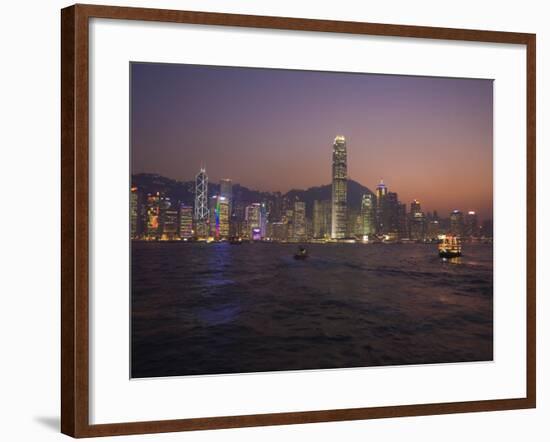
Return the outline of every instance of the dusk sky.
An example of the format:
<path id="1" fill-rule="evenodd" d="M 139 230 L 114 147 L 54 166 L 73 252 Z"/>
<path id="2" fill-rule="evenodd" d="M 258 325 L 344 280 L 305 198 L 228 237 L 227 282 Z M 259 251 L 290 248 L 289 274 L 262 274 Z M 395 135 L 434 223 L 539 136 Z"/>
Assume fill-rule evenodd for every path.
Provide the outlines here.
<path id="1" fill-rule="evenodd" d="M 205 166 L 211 183 L 225 177 L 252 189 L 268 191 L 301 189 L 330 183 L 333 138 L 340 133 L 347 138 L 348 176 L 373 190 L 380 179 L 408 205 L 414 198 L 420 200 L 423 210 L 436 210 L 444 216 L 453 209 L 475 210 L 484 218 L 492 218 L 493 82 L 488 80 L 361 74 L 167 64 L 132 63 L 131 68 L 131 144 L 133 173 L 149 172 L 180 180 L 193 180 L 201 165 Z"/>

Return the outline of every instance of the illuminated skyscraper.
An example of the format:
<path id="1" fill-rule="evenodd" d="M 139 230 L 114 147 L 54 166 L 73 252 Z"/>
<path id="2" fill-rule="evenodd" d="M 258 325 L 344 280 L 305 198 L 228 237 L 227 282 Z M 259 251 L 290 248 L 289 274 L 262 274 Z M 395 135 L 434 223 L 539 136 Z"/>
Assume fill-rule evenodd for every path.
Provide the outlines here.
<path id="1" fill-rule="evenodd" d="M 261 238 L 265 238 L 267 235 L 267 227 L 268 217 L 267 204 L 263 201 L 260 206 L 260 232 Z"/>
<path id="2" fill-rule="evenodd" d="M 362 229 L 361 234 L 364 236 L 368 236 L 376 234 L 376 205 L 374 197 L 371 193 L 367 193 L 362 196 L 361 211 L 361 219 Z"/>
<path id="3" fill-rule="evenodd" d="M 253 239 L 259 235 L 261 231 L 261 205 L 258 203 L 254 203 L 246 207 L 245 212 L 246 229 L 245 236 L 248 238 Z"/>
<path id="4" fill-rule="evenodd" d="M 422 212 L 420 202 L 414 199 L 410 206 L 411 207 L 409 223 L 410 234 L 410 238 L 414 240 L 421 241 L 426 238 L 427 225 L 426 227 L 426 218 L 424 212 Z"/>
<path id="5" fill-rule="evenodd" d="M 196 230 L 196 236 L 203 238 L 208 235 L 208 224 L 209 214 L 207 197 L 208 193 L 208 177 L 204 168 L 201 168 L 199 173 L 196 175 L 195 184 L 195 201 L 194 214 Z"/>
<path id="6" fill-rule="evenodd" d="M 160 223 L 160 194 L 150 194 L 147 196 L 146 209 L 146 235 L 148 239 L 159 239 L 161 234 Z"/>
<path id="7" fill-rule="evenodd" d="M 294 204 L 293 221 L 294 231 L 293 229 L 294 241 L 305 241 L 306 239 L 306 203 L 301 201 L 296 201 Z"/>
<path id="8" fill-rule="evenodd" d="M 221 179 L 220 182 L 220 196 L 225 197 L 228 204 L 229 209 L 230 217 L 231 218 L 233 203 L 233 191 L 232 180 L 230 179 Z"/>
<path id="9" fill-rule="evenodd" d="M 334 239 L 341 239 L 346 237 L 347 224 L 347 153 L 346 140 L 344 136 L 339 135 L 335 138 L 333 146 L 332 165 L 332 205 L 331 228 L 331 237 Z"/>
<path id="10" fill-rule="evenodd" d="M 177 237 L 178 227 L 178 210 L 172 209 L 169 205 L 164 208 L 161 207 L 162 234 L 161 239 L 166 240 L 173 240 Z"/>
<path id="11" fill-rule="evenodd" d="M 227 239 L 229 235 L 229 201 L 225 196 L 215 195 L 210 198 L 210 206 L 209 210 L 210 214 L 210 235 L 216 239 L 216 240 Z"/>
<path id="12" fill-rule="evenodd" d="M 193 207 L 189 206 L 182 203 L 179 209 L 179 234 L 180 238 L 185 239 L 189 239 L 193 237 Z"/>
<path id="13" fill-rule="evenodd" d="M 388 189 L 381 178 L 380 182 L 376 188 L 376 229 L 378 233 L 384 233 L 386 230 L 387 219 L 386 206 L 386 200 Z"/>

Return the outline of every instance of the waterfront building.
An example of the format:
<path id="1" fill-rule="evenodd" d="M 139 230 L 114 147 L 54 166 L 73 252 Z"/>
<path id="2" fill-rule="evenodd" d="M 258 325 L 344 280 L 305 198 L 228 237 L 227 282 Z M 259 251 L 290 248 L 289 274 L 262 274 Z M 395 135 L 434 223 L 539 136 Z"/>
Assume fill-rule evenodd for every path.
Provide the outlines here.
<path id="1" fill-rule="evenodd" d="M 313 238 L 329 238 L 331 235 L 330 223 L 331 221 L 331 208 L 332 208 L 330 200 L 315 200 L 313 206 L 313 217 L 312 234 Z"/>
<path id="2" fill-rule="evenodd" d="M 220 196 L 225 197 L 228 204 L 230 219 L 231 219 L 232 210 L 233 206 L 233 187 L 232 180 L 227 178 L 220 180 Z"/>
<path id="3" fill-rule="evenodd" d="M 410 221 L 409 225 L 410 229 L 410 236 L 409 234 L 410 239 L 418 241 L 423 241 L 426 236 L 426 225 L 425 216 L 423 212 L 410 213 Z"/>
<path id="4" fill-rule="evenodd" d="M 348 211 L 348 222 L 347 237 L 350 238 L 357 237 L 362 235 L 362 221 L 360 208 L 359 210 L 350 208 Z"/>
<path id="5" fill-rule="evenodd" d="M 362 196 L 361 209 L 361 235 L 369 237 L 375 235 L 376 231 L 376 201 L 374 195 L 370 193 L 367 193 Z"/>
<path id="6" fill-rule="evenodd" d="M 382 178 L 376 188 L 376 229 L 377 233 L 384 233 L 386 229 L 387 218 L 386 209 L 386 203 L 385 205 L 388 190 Z"/>
<path id="7" fill-rule="evenodd" d="M 420 202 L 417 200 L 413 200 L 410 205 L 409 224 L 409 235 L 410 239 L 418 241 L 423 241 L 426 237 L 426 219 L 425 215 L 422 211 Z"/>
<path id="8" fill-rule="evenodd" d="M 464 231 L 466 237 L 478 237 L 480 232 L 477 215 L 475 211 L 469 211 L 466 216 L 465 221 Z"/>
<path id="9" fill-rule="evenodd" d="M 161 205 L 163 198 L 161 194 L 157 192 L 156 194 L 148 194 L 146 202 L 146 225 L 145 234 L 147 238 L 151 240 L 160 239 L 162 233 L 161 218 Z"/>
<path id="10" fill-rule="evenodd" d="M 253 239 L 253 234 L 256 230 L 260 233 L 261 213 L 261 205 L 258 203 L 254 203 L 245 207 L 245 212 L 246 230 L 243 236 L 249 239 Z"/>
<path id="11" fill-rule="evenodd" d="M 165 206 L 161 205 L 161 221 L 162 231 L 161 240 L 173 240 L 177 238 L 178 226 L 178 211 L 172 208 L 168 202 Z"/>
<path id="12" fill-rule="evenodd" d="M 193 236 L 193 208 L 181 202 L 179 210 L 179 236 L 181 239 L 190 240 Z"/>
<path id="13" fill-rule="evenodd" d="M 215 195 L 210 198 L 209 210 L 210 218 L 209 222 L 210 230 L 210 236 L 217 240 L 227 239 L 229 236 L 229 202 L 226 197 L 219 195 Z"/>
<path id="14" fill-rule="evenodd" d="M 200 238 L 206 238 L 208 234 L 209 213 L 207 195 L 208 197 L 208 177 L 204 168 L 201 168 L 195 179 L 195 202 L 194 213 L 196 236 Z"/>
<path id="15" fill-rule="evenodd" d="M 332 163 L 332 202 L 331 225 L 331 237 L 334 239 L 340 239 L 345 238 L 347 227 L 347 151 L 346 140 L 344 136 L 339 135 L 335 138 L 333 146 Z"/>
<path id="16" fill-rule="evenodd" d="M 301 201 L 297 201 L 294 203 L 293 220 L 293 239 L 296 241 L 305 241 L 307 238 L 306 212 L 306 203 Z"/>
<path id="17" fill-rule="evenodd" d="M 226 239 L 229 237 L 230 225 L 230 202 L 225 196 L 220 196 L 218 199 L 218 203 L 216 208 L 217 214 L 217 239 Z"/>
<path id="18" fill-rule="evenodd" d="M 455 209 L 450 215 L 450 233 L 454 235 L 460 236 L 464 236 L 464 220 L 463 213 L 460 211 Z"/>
<path id="19" fill-rule="evenodd" d="M 137 187 L 132 187 L 130 195 L 130 230 L 131 238 L 134 239 L 138 237 L 138 231 L 139 209 L 138 204 L 139 200 L 138 195 L 138 191 Z"/>
<path id="20" fill-rule="evenodd" d="M 262 239 L 267 237 L 267 229 L 268 217 L 267 204 L 263 201 L 260 206 L 260 235 Z"/>
<path id="21" fill-rule="evenodd" d="M 288 236 L 287 231 L 288 227 L 288 223 L 282 222 L 274 222 L 270 224 L 270 236 L 272 240 L 276 241 L 283 242 L 288 240 Z"/>

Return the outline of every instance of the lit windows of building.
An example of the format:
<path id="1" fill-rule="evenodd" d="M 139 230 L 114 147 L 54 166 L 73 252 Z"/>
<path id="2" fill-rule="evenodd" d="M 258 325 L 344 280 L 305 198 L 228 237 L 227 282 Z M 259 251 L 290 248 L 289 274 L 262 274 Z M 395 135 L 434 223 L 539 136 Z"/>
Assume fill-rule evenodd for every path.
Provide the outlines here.
<path id="1" fill-rule="evenodd" d="M 245 214 L 246 228 L 245 237 L 251 239 L 255 239 L 253 234 L 255 229 L 261 232 L 260 224 L 261 216 L 261 205 L 257 202 L 245 207 Z"/>
<path id="2" fill-rule="evenodd" d="M 345 238 L 347 229 L 347 151 L 346 140 L 344 136 L 339 135 L 335 138 L 333 146 L 332 165 L 332 203 L 331 226 L 331 237 L 334 239 L 341 239 Z"/>
<path id="3" fill-rule="evenodd" d="M 179 209 L 179 235 L 181 239 L 188 240 L 194 237 L 193 227 L 193 207 L 189 206 L 182 203 Z"/>
<path id="4" fill-rule="evenodd" d="M 295 241 L 305 241 L 307 238 L 306 213 L 306 203 L 301 201 L 297 201 L 294 203 L 293 222 L 294 229 L 293 233 Z"/>

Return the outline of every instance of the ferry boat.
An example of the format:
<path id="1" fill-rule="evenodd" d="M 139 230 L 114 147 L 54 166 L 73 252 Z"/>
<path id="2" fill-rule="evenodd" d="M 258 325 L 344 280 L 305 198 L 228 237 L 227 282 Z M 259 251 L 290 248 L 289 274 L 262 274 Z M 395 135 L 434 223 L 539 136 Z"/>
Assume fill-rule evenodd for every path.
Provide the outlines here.
<path id="1" fill-rule="evenodd" d="M 440 258 L 453 258 L 461 256 L 461 248 L 460 237 L 453 235 L 440 235 L 439 239 L 438 249 Z"/>
<path id="2" fill-rule="evenodd" d="M 298 251 L 297 252 L 294 256 L 294 259 L 299 260 L 304 260 L 308 258 L 307 249 L 306 251 L 305 247 L 299 247 Z"/>

